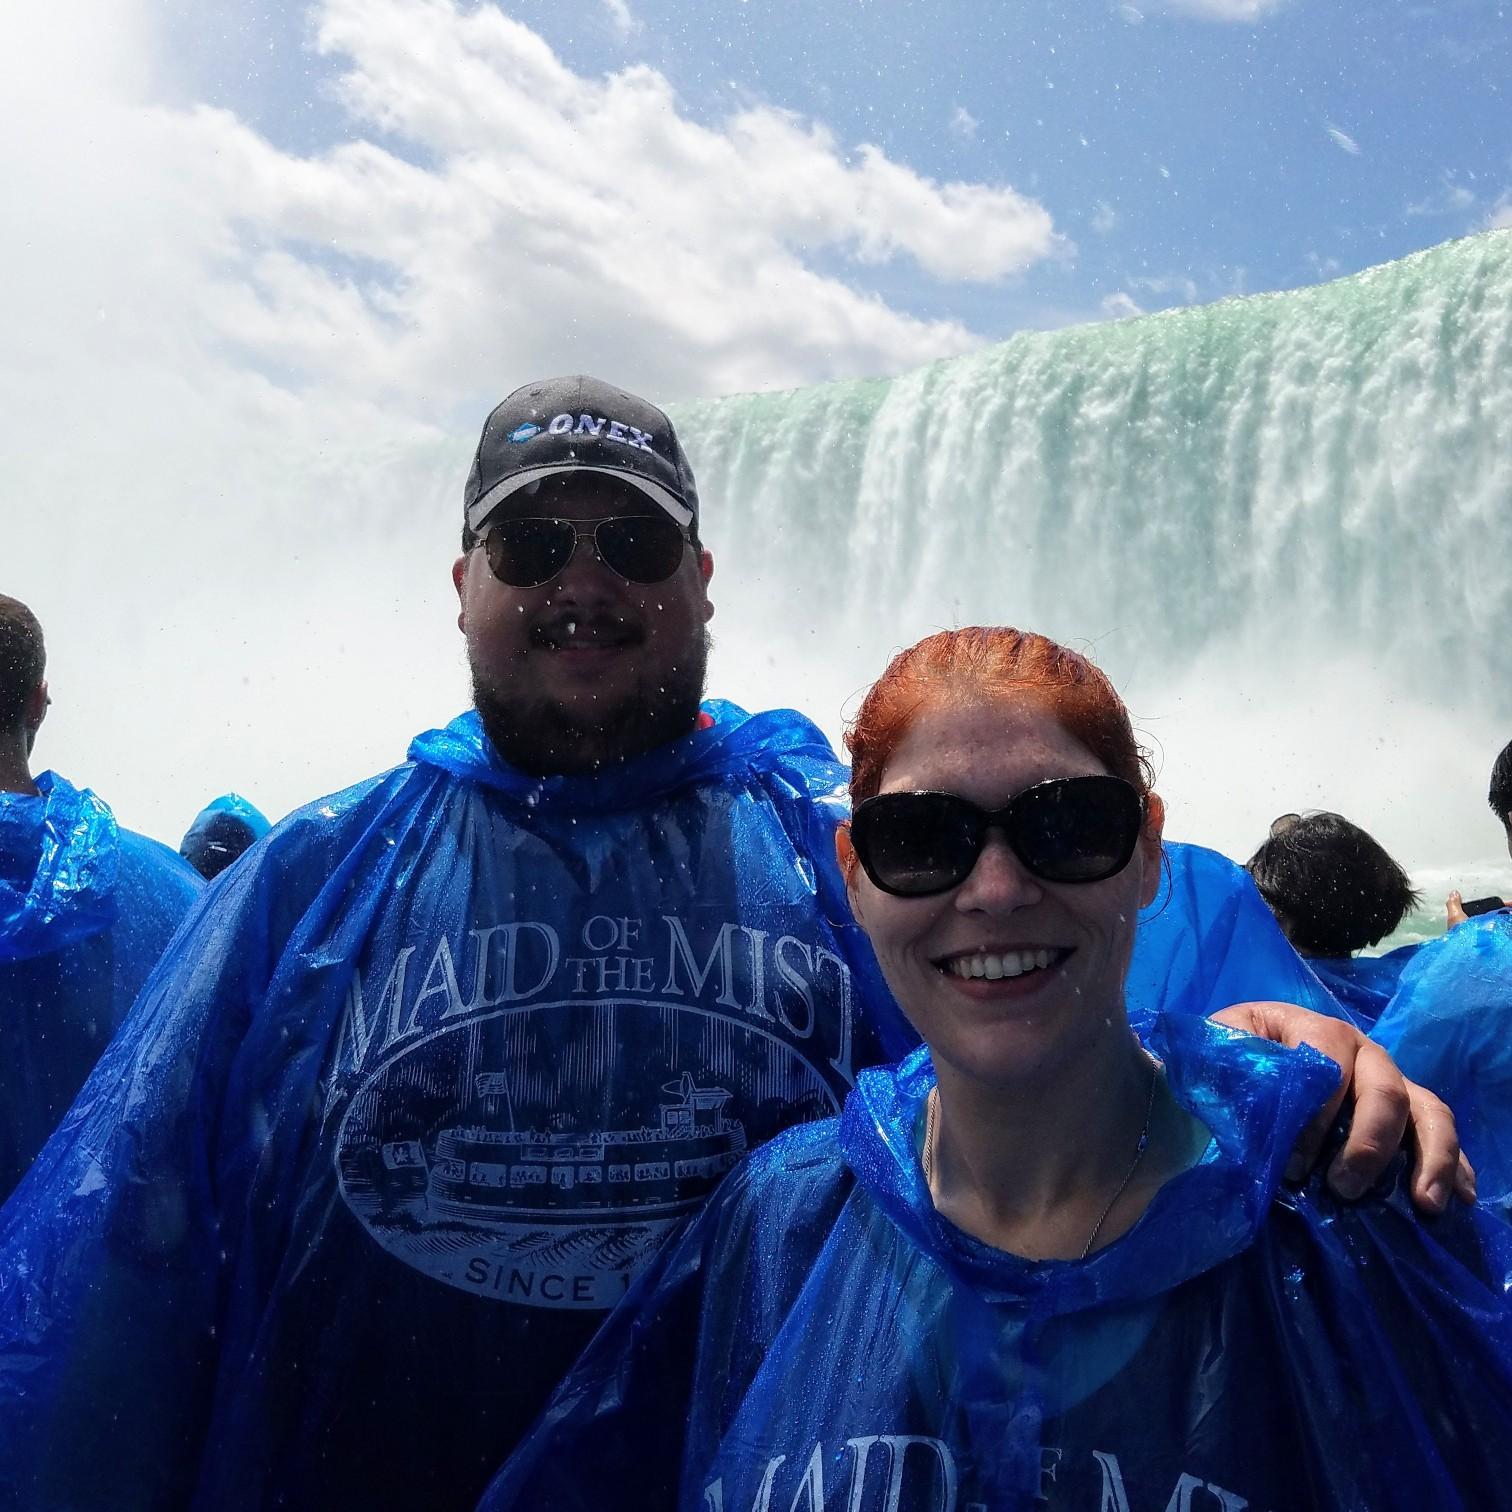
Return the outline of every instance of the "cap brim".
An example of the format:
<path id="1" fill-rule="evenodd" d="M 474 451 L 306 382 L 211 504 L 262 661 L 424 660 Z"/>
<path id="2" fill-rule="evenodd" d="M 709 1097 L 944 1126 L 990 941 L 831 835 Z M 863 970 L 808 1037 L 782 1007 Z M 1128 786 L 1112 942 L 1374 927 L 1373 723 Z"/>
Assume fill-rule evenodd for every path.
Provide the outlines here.
<path id="1" fill-rule="evenodd" d="M 687 528 L 693 521 L 693 512 L 671 492 L 656 482 L 630 470 L 575 462 L 542 465 L 513 472 L 486 491 L 467 508 L 466 515 L 468 529 L 476 534 L 490 515 L 510 496 L 526 486 L 552 476 L 567 473 L 596 473 L 628 483 L 654 502 L 682 527 Z"/>

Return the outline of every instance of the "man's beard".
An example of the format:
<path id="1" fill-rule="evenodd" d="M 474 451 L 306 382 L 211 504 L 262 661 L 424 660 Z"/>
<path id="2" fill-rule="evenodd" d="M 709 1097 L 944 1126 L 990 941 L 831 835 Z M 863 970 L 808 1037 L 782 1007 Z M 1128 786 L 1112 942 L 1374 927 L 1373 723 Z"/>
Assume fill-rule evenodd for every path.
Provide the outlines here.
<path id="1" fill-rule="evenodd" d="M 516 768 L 533 775 L 586 775 L 643 754 L 694 730 L 704 689 L 711 635 L 702 627 L 682 659 L 658 675 L 647 673 L 628 694 L 613 703 L 586 698 L 578 708 L 548 697 L 524 696 L 472 665 L 473 700 L 487 735 L 501 757 Z"/>

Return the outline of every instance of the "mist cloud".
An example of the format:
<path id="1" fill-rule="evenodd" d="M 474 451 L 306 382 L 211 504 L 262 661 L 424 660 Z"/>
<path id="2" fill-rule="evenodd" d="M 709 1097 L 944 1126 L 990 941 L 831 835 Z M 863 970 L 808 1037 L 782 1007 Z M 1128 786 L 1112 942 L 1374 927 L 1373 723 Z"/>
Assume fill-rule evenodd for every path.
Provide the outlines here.
<path id="1" fill-rule="evenodd" d="M 402 758 L 408 735 L 464 705 L 465 684 L 448 577 L 470 444 L 487 406 L 526 377 L 586 369 L 665 399 L 898 370 L 976 344 L 962 324 L 918 318 L 845 280 L 844 271 L 905 259 L 936 280 L 996 283 L 1067 249 L 1043 206 L 1002 184 L 934 182 L 873 146 L 840 144 L 823 124 L 762 104 L 709 124 L 691 118 L 662 74 L 640 65 L 592 78 L 571 71 L 541 38 L 497 8 L 428 0 L 329 0 L 312 11 L 313 44 L 336 65 L 346 139 L 301 152 L 274 143 L 228 110 L 185 102 L 165 17 L 145 0 L 60 0 L 11 13 L 0 61 L 0 166 L 11 228 L 0 252 L 0 305 L 8 338 L 0 369 L 4 558 L 0 589 L 30 601 L 48 628 L 55 705 L 36 754 L 109 797 L 127 822 L 173 839 L 212 792 L 237 787 L 271 813 Z"/>

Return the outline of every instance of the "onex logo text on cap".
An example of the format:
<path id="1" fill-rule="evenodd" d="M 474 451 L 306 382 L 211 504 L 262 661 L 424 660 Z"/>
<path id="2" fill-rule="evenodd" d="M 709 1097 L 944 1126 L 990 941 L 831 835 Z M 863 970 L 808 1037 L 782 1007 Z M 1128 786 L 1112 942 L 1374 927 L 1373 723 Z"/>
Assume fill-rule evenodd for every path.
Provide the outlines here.
<path id="1" fill-rule="evenodd" d="M 619 421 L 585 414 L 576 416 L 564 413 L 554 417 L 546 429 L 553 435 L 572 434 L 600 437 L 612 443 L 637 447 L 642 450 L 653 452 L 650 433 Z"/>
<path id="2" fill-rule="evenodd" d="M 496 407 L 485 423 L 464 492 L 464 523 L 475 536 L 499 507 L 520 489 L 564 473 L 601 474 L 631 486 L 696 539 L 699 500 L 692 472 L 668 415 L 650 402 L 584 374 L 539 381 L 517 389 Z"/>

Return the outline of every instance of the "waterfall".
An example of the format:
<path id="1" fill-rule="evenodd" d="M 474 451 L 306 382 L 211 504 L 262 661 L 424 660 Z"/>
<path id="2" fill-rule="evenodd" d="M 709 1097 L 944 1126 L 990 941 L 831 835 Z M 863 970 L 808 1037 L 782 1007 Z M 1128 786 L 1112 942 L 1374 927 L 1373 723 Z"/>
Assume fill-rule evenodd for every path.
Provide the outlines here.
<path id="1" fill-rule="evenodd" d="M 712 691 L 752 707 L 797 706 L 838 739 L 844 714 L 894 650 L 943 625 L 1006 621 L 1045 631 L 1090 651 L 1115 679 L 1156 756 L 1172 834 L 1246 857 L 1280 811 L 1335 807 L 1377 835 L 1438 904 L 1448 885 L 1512 896 L 1512 871 L 1483 796 L 1493 755 L 1512 735 L 1512 677 L 1504 673 L 1512 596 L 1512 235 L 1494 231 L 1319 287 L 1015 339 L 900 376 L 682 404 L 674 410 L 699 477 L 705 537 L 715 553 Z M 456 548 L 460 489 L 485 403 L 452 433 L 395 433 L 386 418 L 301 429 L 296 401 L 251 413 L 206 402 L 168 462 L 155 430 L 90 432 L 63 472 L 20 474 L 16 497 L 78 497 L 86 549 L 70 553 L 54 646 L 61 699 L 47 725 L 43 760 L 75 760 L 130 824 L 174 841 L 210 795 L 234 786 L 276 814 L 400 759 L 413 732 L 452 716 L 468 696 L 447 564 Z M 57 580 L 55 533 L 20 532 L 7 563 L 16 582 Z M 153 697 L 119 698 L 123 661 Z M 113 656 L 94 655 L 95 625 L 109 625 Z M 504 367 L 499 392 L 526 376 Z"/>
<path id="2" fill-rule="evenodd" d="M 1003 621 L 1041 630 L 1089 651 L 1113 675 L 1161 760 L 1174 831 L 1245 855 L 1276 811 L 1335 807 L 1370 829 L 1410 865 L 1495 870 L 1499 838 L 1483 799 L 1492 756 L 1512 734 L 1512 678 L 1505 671 L 1512 607 L 1512 231 L 1469 237 L 1326 285 L 1014 339 L 898 377 L 684 404 L 674 410 L 704 498 L 705 537 L 716 553 L 716 689 L 758 704 L 794 703 L 836 733 L 842 708 L 878 673 L 892 650 L 939 626 Z"/>

